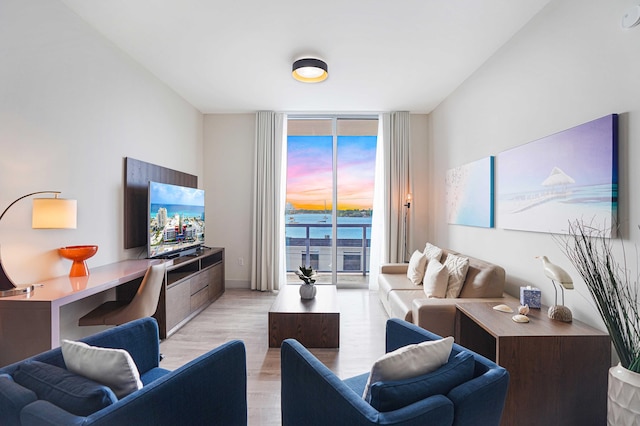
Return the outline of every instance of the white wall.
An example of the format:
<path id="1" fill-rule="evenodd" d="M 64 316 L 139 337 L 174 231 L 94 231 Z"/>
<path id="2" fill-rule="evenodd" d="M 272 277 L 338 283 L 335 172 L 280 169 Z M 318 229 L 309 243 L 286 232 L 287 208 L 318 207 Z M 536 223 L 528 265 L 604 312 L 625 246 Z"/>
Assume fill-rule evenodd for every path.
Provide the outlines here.
<path id="1" fill-rule="evenodd" d="M 629 30 L 620 29 L 621 16 L 636 2 L 624 0 L 556 0 L 551 3 L 436 109 L 430 116 L 431 165 L 433 188 L 431 213 L 435 219 L 433 240 L 442 246 L 498 263 L 507 270 L 508 292 L 516 296 L 522 283 L 531 283 L 542 289 L 543 303 L 553 304 L 553 292 L 551 282 L 544 277 L 540 263 L 533 256 L 545 255 L 568 271 L 576 282 L 576 291 L 566 292 L 566 303 L 572 310 L 575 317 L 604 330 L 598 315 L 589 303 L 591 299 L 585 286 L 549 234 L 447 225 L 444 208 L 444 178 L 446 170 L 540 138 L 611 113 L 620 113 L 620 182 L 619 215 L 624 241 L 637 244 L 640 240 L 638 229 L 640 196 L 632 189 L 640 183 L 640 170 L 635 166 L 640 158 L 640 151 L 636 142 L 640 137 L 640 54 L 640 27 Z"/>
<path id="2" fill-rule="evenodd" d="M 207 245 L 225 247 L 225 271 L 227 287 L 249 288 L 251 273 L 251 234 L 252 196 L 254 173 L 253 161 L 255 134 L 255 114 L 213 114 L 204 116 L 204 183 L 207 190 Z"/>
<path id="3" fill-rule="evenodd" d="M 226 283 L 228 287 L 250 288 L 251 269 L 251 231 L 252 197 L 254 170 L 253 162 L 255 134 L 255 114 L 209 114 L 204 117 L 204 180 L 207 191 L 207 245 L 225 246 L 226 262 Z M 424 193 L 429 178 L 428 169 L 425 164 L 428 148 L 427 115 L 411 115 L 411 127 L 412 137 L 411 156 L 414 192 Z M 422 249 L 427 240 L 428 228 L 426 220 L 428 205 L 426 197 L 414 199 L 411 208 L 413 224 L 408 247 Z M 244 264 L 240 264 L 241 257 Z"/>
<path id="4" fill-rule="evenodd" d="M 56 276 L 69 274 L 70 262 L 59 257 L 56 248 L 67 245 L 97 244 L 100 250 L 88 263 L 90 268 L 143 254 L 140 250 L 123 250 L 123 157 L 130 157 L 202 176 L 202 114 L 97 33 L 60 2 L 47 0 L 2 0 L 0 11 L 0 210 L 22 195 L 39 190 L 60 190 L 65 198 L 76 199 L 78 204 L 78 227 L 74 230 L 31 230 L 31 200 L 23 200 L 13 206 L 0 223 L 0 239 L 2 260 L 8 274 L 17 284 L 30 283 Z"/>
<path id="5" fill-rule="evenodd" d="M 408 226 L 407 259 L 409 259 L 411 254 L 414 250 L 423 250 L 432 232 L 432 220 L 430 216 L 430 198 L 424 194 L 429 194 L 430 176 L 431 175 L 429 165 L 427 162 L 430 147 L 428 142 L 429 138 L 428 125 L 429 116 L 424 114 L 410 114 L 411 135 L 410 156 L 410 165 L 412 180 L 413 201 L 411 202 L 410 213 L 410 221 Z"/>

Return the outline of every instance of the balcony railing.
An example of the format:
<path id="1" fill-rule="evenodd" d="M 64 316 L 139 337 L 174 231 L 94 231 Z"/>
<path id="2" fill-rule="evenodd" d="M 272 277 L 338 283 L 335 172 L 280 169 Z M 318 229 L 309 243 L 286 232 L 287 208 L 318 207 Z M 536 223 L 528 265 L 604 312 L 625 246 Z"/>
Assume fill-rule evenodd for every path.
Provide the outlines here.
<path id="1" fill-rule="evenodd" d="M 319 272 L 331 272 L 332 256 L 331 250 L 332 244 L 331 233 L 333 225 L 329 223 L 313 224 L 289 224 L 285 225 L 286 229 L 295 228 L 305 228 L 305 237 L 286 237 L 287 272 L 291 272 L 297 269 L 301 261 L 306 265 L 311 265 Z M 371 224 L 337 224 L 337 235 L 340 236 L 340 229 L 351 229 L 358 228 L 362 230 L 360 238 L 337 238 L 336 245 L 338 264 L 336 271 L 340 273 L 352 272 L 360 272 L 365 276 L 369 271 L 369 256 L 370 240 L 367 236 L 367 230 L 371 228 Z M 311 229 L 326 228 L 328 233 L 322 238 L 311 238 Z M 353 266 L 357 261 L 358 267 Z"/>

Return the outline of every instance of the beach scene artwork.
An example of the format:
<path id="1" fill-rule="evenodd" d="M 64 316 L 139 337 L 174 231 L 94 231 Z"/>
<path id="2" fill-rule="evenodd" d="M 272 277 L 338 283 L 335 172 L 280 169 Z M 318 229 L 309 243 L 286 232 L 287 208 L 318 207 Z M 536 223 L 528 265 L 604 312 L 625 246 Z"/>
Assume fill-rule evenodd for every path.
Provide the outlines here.
<path id="1" fill-rule="evenodd" d="M 492 156 L 448 170 L 445 177 L 446 191 L 447 215 L 448 224 L 452 224 L 490 228 L 494 227 L 494 188 L 493 183 L 494 157 Z"/>
<path id="2" fill-rule="evenodd" d="M 578 219 L 601 230 L 608 230 L 610 236 L 614 238 L 617 213 L 618 172 L 617 161 L 617 131 L 618 115 L 612 114 L 500 153 L 496 159 L 497 227 L 505 229 L 567 234 L 569 223 Z"/>

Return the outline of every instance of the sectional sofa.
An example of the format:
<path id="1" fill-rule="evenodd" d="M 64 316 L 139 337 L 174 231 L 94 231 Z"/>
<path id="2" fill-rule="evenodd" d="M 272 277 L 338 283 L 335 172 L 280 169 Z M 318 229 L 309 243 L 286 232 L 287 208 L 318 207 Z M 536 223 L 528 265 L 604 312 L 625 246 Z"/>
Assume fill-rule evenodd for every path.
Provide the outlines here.
<path id="1" fill-rule="evenodd" d="M 503 293 L 505 284 L 505 270 L 501 267 L 483 260 L 461 254 L 451 250 L 443 249 L 439 261 L 445 264 L 447 257 L 451 254 L 469 259 L 468 266 L 461 290 L 457 298 L 428 298 L 422 286 L 414 284 L 407 276 L 408 263 L 395 263 L 382 265 L 378 280 L 378 296 L 390 318 L 399 318 L 415 324 L 436 334 L 443 336 L 449 336 L 454 334 L 456 304 L 476 301 L 494 301 L 503 304 L 507 298 L 512 299 Z"/>

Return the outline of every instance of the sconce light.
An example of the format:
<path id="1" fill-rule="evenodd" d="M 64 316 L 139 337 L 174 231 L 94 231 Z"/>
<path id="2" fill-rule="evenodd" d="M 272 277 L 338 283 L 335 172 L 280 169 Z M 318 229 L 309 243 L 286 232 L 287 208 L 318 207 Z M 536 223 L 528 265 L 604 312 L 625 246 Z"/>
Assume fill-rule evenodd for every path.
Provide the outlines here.
<path id="1" fill-rule="evenodd" d="M 572 314 L 569 308 L 564 305 L 564 289 L 572 289 L 574 288 L 572 279 L 566 271 L 557 265 L 550 262 L 546 256 L 537 257 L 542 260 L 545 276 L 551 280 L 554 286 L 555 296 L 555 304 L 549 308 L 548 313 L 549 318 L 566 322 L 572 322 Z M 557 293 L 557 286 L 560 287 L 562 294 L 562 304 L 558 306 Z"/>
<path id="2" fill-rule="evenodd" d="M 292 74 L 293 78 L 299 81 L 307 83 L 315 83 L 325 81 L 328 77 L 328 68 L 326 62 L 319 59 L 311 58 L 304 58 L 294 61 L 292 68 Z"/>
<path id="3" fill-rule="evenodd" d="M 0 221 L 11 207 L 19 201 L 28 197 L 39 194 L 54 194 L 56 198 L 37 198 L 33 200 L 32 217 L 32 228 L 37 229 L 75 229 L 77 225 L 77 201 L 57 198 L 61 191 L 38 191 L 22 196 L 11 203 L 3 212 L 0 216 Z M 17 287 L 9 278 L 3 268 L 0 255 L 0 297 L 5 297 L 31 293 L 35 289 L 33 285 L 25 287 Z"/>
<path id="4" fill-rule="evenodd" d="M 407 262 L 406 258 L 407 258 L 407 238 L 408 216 L 408 211 L 409 211 L 412 199 L 412 195 L 411 193 L 407 193 L 406 198 L 406 202 L 403 207 L 406 207 L 404 218 L 404 243 L 403 262 Z"/>
<path id="5" fill-rule="evenodd" d="M 412 202 L 412 194 L 410 193 L 409 192 L 406 196 L 406 203 L 404 205 L 405 207 L 410 208 L 411 200 Z"/>

